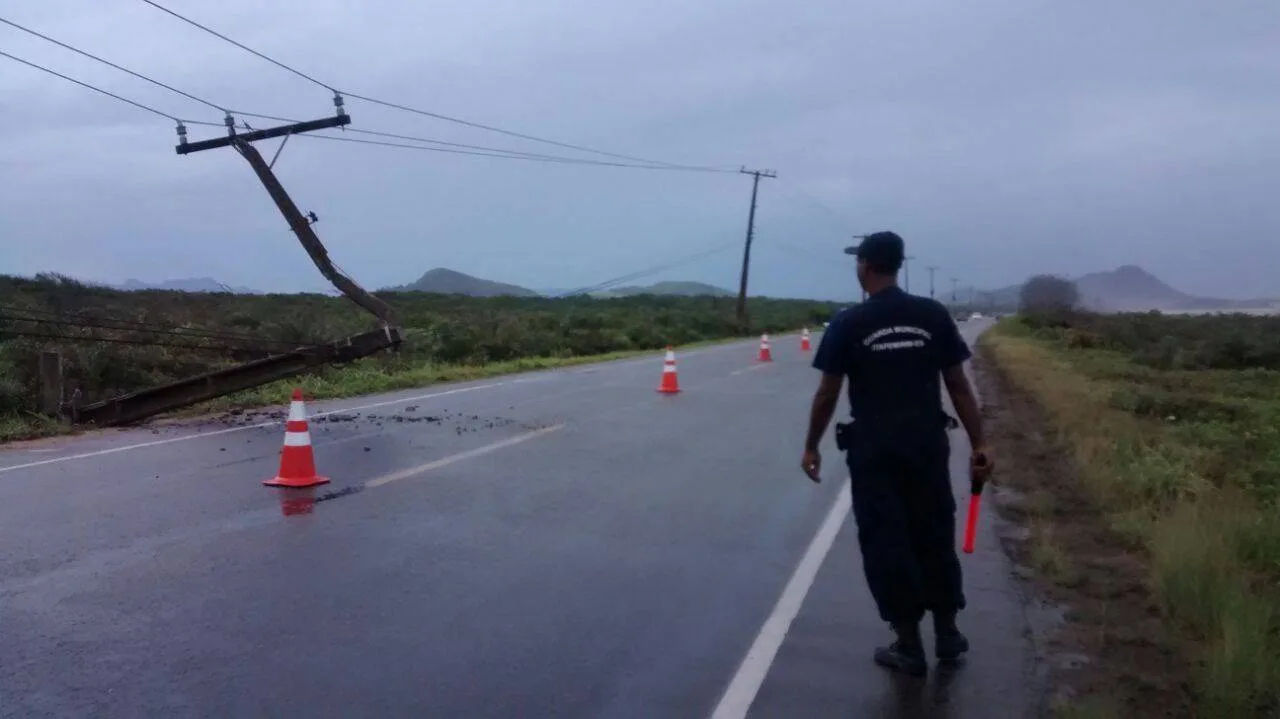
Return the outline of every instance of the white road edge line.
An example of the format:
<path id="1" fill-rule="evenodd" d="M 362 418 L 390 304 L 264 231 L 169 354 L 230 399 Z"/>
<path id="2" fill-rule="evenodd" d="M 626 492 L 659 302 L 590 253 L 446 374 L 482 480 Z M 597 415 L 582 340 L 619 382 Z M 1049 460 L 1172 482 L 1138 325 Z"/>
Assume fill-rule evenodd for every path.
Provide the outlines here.
<path id="1" fill-rule="evenodd" d="M 207 438 L 246 430 L 280 426 L 280 422 L 273 421 L 255 424 L 246 425 L 134 444 L 20 464 L 0 467 L 0 474 L 7 472 L 76 460 L 96 457 L 201 438 Z M 326 411 L 309 415 L 312 418 L 359 411 L 408 402 L 423 400 L 500 386 L 508 382 L 496 382 L 386 401 Z"/>
<path id="2" fill-rule="evenodd" d="M 793 621 L 798 614 L 809 591 L 847 515 L 846 494 L 842 490 L 837 496 L 823 523 L 815 534 L 769 616 L 765 622 L 711 715 L 711 719 L 743 719 L 747 714 L 772 665 Z"/>
<path id="3" fill-rule="evenodd" d="M 531 440 L 546 435 L 564 428 L 566 424 L 562 423 L 529 432 L 513 437 L 439 459 L 414 467 L 409 468 L 385 475 L 365 482 L 363 487 L 371 489 L 433 470 L 458 462 Z"/>

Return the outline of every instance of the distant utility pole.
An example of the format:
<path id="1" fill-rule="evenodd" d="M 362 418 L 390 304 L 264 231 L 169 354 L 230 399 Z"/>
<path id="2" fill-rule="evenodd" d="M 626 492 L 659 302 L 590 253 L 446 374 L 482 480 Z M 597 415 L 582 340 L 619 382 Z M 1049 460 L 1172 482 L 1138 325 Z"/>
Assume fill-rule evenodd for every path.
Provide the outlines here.
<path id="1" fill-rule="evenodd" d="M 869 235 L 863 234 L 857 234 L 852 236 L 852 239 L 861 241 Z M 856 256 L 857 247 L 851 247 L 845 250 L 847 254 L 853 254 Z M 861 292 L 861 299 L 865 302 L 867 298 L 867 293 L 864 287 Z"/>
<path id="2" fill-rule="evenodd" d="M 906 255 L 904 259 L 903 267 L 904 273 L 905 290 L 909 295 L 910 293 L 909 264 L 911 260 L 915 259 L 915 256 Z"/>
<path id="3" fill-rule="evenodd" d="M 951 281 L 953 286 L 952 288 L 951 299 L 954 304 L 957 300 L 957 287 L 958 279 L 952 276 Z"/>
<path id="4" fill-rule="evenodd" d="M 935 273 L 938 268 L 937 266 L 930 266 L 926 269 L 928 269 L 930 278 L 930 297 L 931 299 L 935 298 Z"/>
<path id="5" fill-rule="evenodd" d="M 747 325 L 746 309 L 746 301 L 748 282 L 750 254 L 754 231 L 754 217 L 757 204 L 758 188 L 761 177 L 770 178 L 776 178 L 776 172 L 771 170 L 747 170 L 744 166 L 739 172 L 753 176 L 753 183 L 741 273 L 740 287 L 737 300 L 736 315 L 739 326 L 745 329 Z"/>

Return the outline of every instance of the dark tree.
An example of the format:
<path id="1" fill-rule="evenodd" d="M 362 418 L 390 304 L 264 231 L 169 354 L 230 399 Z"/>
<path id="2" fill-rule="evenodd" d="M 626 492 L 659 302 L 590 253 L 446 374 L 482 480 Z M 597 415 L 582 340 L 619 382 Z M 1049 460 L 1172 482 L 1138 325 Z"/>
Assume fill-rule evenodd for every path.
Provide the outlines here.
<path id="1" fill-rule="evenodd" d="M 1019 311 L 1025 314 L 1054 315 L 1070 312 L 1078 304 L 1079 294 L 1074 282 L 1055 275 L 1042 274 L 1030 278 L 1021 288 L 1019 296 Z"/>

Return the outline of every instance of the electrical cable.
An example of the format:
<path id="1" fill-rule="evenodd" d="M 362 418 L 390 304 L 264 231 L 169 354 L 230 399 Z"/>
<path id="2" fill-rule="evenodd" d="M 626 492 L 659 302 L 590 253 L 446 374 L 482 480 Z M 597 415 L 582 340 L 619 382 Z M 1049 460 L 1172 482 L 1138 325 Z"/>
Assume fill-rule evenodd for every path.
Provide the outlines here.
<path id="1" fill-rule="evenodd" d="M 338 92 L 335 88 L 324 83 L 302 72 L 236 41 L 212 29 L 173 11 L 151 0 L 142 0 L 148 4 L 176 18 L 194 26 L 225 41 L 302 78 L 318 85 L 332 92 Z"/>
<path id="2" fill-rule="evenodd" d="M 710 172 L 723 172 L 719 170 L 706 170 L 690 167 L 685 167 L 649 165 L 544 155 L 529 154 L 506 154 L 506 151 L 498 152 L 484 152 L 443 147 L 431 147 L 402 143 L 342 137 L 317 133 L 305 133 L 297 136 L 304 138 L 317 139 L 442 153 L 506 159 L 514 159 L 548 163 L 596 166 L 665 171 Z"/>
<path id="3" fill-rule="evenodd" d="M 176 116 L 129 99 L 35 63 L 0 50 L 0 55 L 33 68 L 58 77 L 99 93 L 178 123 L 219 127 L 224 126 L 220 123 L 216 123 L 182 119 Z"/>
<path id="4" fill-rule="evenodd" d="M 260 52 L 152 0 L 141 0 L 147 4 L 201 30 L 227 42 L 329 91 L 347 97 L 440 120 L 532 141 L 629 161 L 685 169 L 696 167 L 702 171 L 733 172 L 728 166 L 712 167 L 684 165 L 611 152 L 536 136 L 429 111 L 340 89 Z"/>
<path id="5" fill-rule="evenodd" d="M 96 343 L 100 342 L 143 346 L 164 347 L 226 353 L 235 352 L 245 352 L 269 355 L 269 351 L 256 348 L 242 348 L 163 342 L 122 338 L 95 337 L 45 332 L 37 332 L 8 329 L 0 329 L 0 336 L 7 335 L 32 338 L 61 340 L 90 343 Z"/>
<path id="6" fill-rule="evenodd" d="M 79 54 L 153 84 L 225 113 L 227 109 L 221 106 L 152 78 L 119 65 L 103 58 L 65 43 L 19 24 L 0 16 L 0 22 Z"/>
<path id="7" fill-rule="evenodd" d="M 266 345 L 276 345 L 294 350 L 300 343 L 204 330 L 165 329 L 140 323 L 123 322 L 118 324 L 113 321 L 95 321 L 15 316 L 0 315 L 0 321 L 13 321 L 66 326 L 80 328 L 105 329 L 126 332 L 157 334 L 189 338 L 255 343 Z M 17 308 L 0 308 L 0 310 L 8 309 L 12 311 Z"/>
<path id="8" fill-rule="evenodd" d="M 732 168 L 728 166 L 696 166 L 686 165 L 599 150 L 579 145 L 552 140 L 440 114 L 344 91 L 342 94 L 347 97 L 462 125 L 494 132 L 518 138 L 630 161 L 644 163 L 660 168 L 690 170 L 725 173 L 738 172 L 738 168 Z"/>
<path id="9" fill-rule="evenodd" d="M 712 172 L 732 172 L 728 170 L 668 164 L 654 164 L 654 161 L 640 160 L 643 164 L 636 164 L 596 161 L 509 149 L 466 144 L 360 128 L 344 128 L 348 132 L 475 151 L 471 153 L 456 152 L 451 154 L 470 154 L 508 159 L 523 159 L 558 163 L 621 167 Z M 227 114 L 293 123 L 300 122 L 295 119 L 259 113 L 233 110 L 148 76 L 4 18 L 0 17 L 0 22 L 167 90 Z M 133 105 L 178 122 L 176 117 L 95 87 L 5 53 L 6 56 Z M 215 123 L 187 121 L 193 124 L 219 126 Z M 411 149 L 430 149 L 412 145 Z M 321 136 L 330 139 L 343 139 L 332 136 Z M 394 147 L 400 146 L 392 143 L 381 143 Z M 252 129 L 246 123 L 240 122 L 247 129 Z"/>
<path id="10" fill-rule="evenodd" d="M 556 295 L 560 298 L 576 295 L 587 294 L 604 290 L 622 283 L 644 278 L 676 267 L 683 266 L 726 250 L 737 245 L 737 239 L 716 246 L 700 253 L 664 263 L 589 286 Z"/>

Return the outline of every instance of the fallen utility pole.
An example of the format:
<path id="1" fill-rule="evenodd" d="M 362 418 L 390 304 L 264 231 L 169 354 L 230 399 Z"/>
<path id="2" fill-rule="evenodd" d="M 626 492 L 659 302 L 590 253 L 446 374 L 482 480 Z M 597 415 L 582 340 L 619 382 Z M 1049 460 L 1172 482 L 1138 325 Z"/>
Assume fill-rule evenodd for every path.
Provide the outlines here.
<path id="1" fill-rule="evenodd" d="M 391 326 L 385 327 L 326 344 L 305 347 L 226 369 L 190 377 L 176 382 L 124 395 L 79 408 L 71 406 L 71 420 L 76 423 L 108 426 L 131 423 L 165 412 L 297 375 L 325 364 L 339 364 L 356 360 L 400 343 L 402 339 L 399 329 Z"/>
<path id="2" fill-rule="evenodd" d="M 297 375 L 325 364 L 349 362 L 398 345 L 402 342 L 402 331 L 395 326 L 392 308 L 337 269 L 307 218 L 299 209 L 273 172 L 272 167 L 290 136 L 309 131 L 346 126 L 351 118 L 344 112 L 342 96 L 335 94 L 336 116 L 261 130 L 238 133 L 235 120 L 229 112 L 225 119 L 227 137 L 188 143 L 186 129 L 180 121 L 177 128 L 179 143 L 175 149 L 179 155 L 232 146 L 246 159 L 318 269 L 343 295 L 374 316 L 381 325 L 379 329 L 326 343 L 301 348 L 229 368 L 200 375 L 81 407 L 71 405 L 72 421 L 104 426 L 130 423 L 168 411 Z M 266 162 L 250 142 L 277 137 L 284 138 L 271 163 Z"/>
<path id="3" fill-rule="evenodd" d="M 755 210 L 757 205 L 758 188 L 761 177 L 776 178 L 776 172 L 771 170 L 748 170 L 744 167 L 739 170 L 743 174 L 748 174 L 753 176 L 752 192 L 741 273 L 740 285 L 736 309 L 736 316 L 739 326 L 745 330 L 748 326 L 746 312 L 746 300 L 748 281 L 750 254 L 753 239 Z"/>

